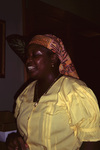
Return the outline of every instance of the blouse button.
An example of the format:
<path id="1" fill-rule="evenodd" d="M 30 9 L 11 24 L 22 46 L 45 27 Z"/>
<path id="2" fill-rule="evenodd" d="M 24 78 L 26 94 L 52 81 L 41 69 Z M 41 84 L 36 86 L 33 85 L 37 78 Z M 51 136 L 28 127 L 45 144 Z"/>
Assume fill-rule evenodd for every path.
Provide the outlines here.
<path id="1" fill-rule="evenodd" d="M 33 105 L 36 107 L 38 103 L 37 102 Z"/>

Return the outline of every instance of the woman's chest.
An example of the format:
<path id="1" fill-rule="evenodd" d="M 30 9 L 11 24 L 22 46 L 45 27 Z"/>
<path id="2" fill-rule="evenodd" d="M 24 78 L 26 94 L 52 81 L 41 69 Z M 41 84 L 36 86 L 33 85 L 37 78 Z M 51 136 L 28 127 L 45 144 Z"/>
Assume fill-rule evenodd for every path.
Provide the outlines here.
<path id="1" fill-rule="evenodd" d="M 67 112 L 65 103 L 64 102 L 58 94 L 53 93 L 52 95 L 50 94 L 51 95 L 46 94 L 45 96 L 42 96 L 39 102 L 35 108 L 34 104 L 35 104 L 34 102 L 28 103 L 29 102 L 24 102 L 21 104 L 20 111 L 19 115 L 17 121 L 18 119 L 18 123 L 20 127 L 21 128 L 25 127 L 25 130 L 27 130 L 27 126 L 31 130 L 38 128 L 38 131 L 41 130 L 41 133 L 44 129 L 48 131 L 49 129 L 50 133 L 50 134 L 56 131 L 59 132 L 64 129 L 68 126 L 68 130 L 69 128 L 69 120 Z"/>

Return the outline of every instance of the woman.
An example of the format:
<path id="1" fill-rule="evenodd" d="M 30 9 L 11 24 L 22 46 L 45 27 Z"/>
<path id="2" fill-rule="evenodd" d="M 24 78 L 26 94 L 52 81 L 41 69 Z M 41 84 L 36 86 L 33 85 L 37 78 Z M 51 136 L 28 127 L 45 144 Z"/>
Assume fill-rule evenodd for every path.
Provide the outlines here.
<path id="1" fill-rule="evenodd" d="M 100 141 L 100 114 L 99 109 L 96 98 L 92 91 L 87 87 L 85 83 L 80 80 L 69 56 L 65 49 L 63 44 L 61 40 L 55 36 L 50 34 L 46 34 L 44 35 L 38 35 L 34 36 L 32 40 L 29 43 L 27 47 L 26 58 L 26 67 L 28 72 L 30 76 L 34 81 L 28 85 L 18 98 L 16 102 L 15 116 L 17 119 L 17 124 L 19 132 L 21 137 L 17 136 L 12 139 L 18 139 L 10 141 L 10 136 L 8 136 L 7 143 L 11 142 L 8 145 L 9 150 L 14 149 L 18 149 L 20 145 L 24 150 L 28 149 L 31 150 L 79 150 L 83 142 L 94 141 Z M 89 147 L 85 148 L 85 150 L 88 149 L 89 150 Z M 93 145 L 91 149 L 92 150 Z"/>

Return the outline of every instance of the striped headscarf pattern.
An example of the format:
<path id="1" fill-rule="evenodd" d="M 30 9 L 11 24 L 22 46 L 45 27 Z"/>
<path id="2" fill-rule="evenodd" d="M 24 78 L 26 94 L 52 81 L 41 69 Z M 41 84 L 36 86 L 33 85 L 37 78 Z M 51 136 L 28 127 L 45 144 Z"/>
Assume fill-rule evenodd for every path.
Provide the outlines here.
<path id="1" fill-rule="evenodd" d="M 30 42 L 29 41 L 29 45 L 34 43 L 35 44 L 41 45 L 47 48 L 57 54 L 58 57 L 61 63 L 60 64 L 59 68 L 59 72 L 64 75 L 68 75 L 76 78 L 80 78 L 79 77 L 73 64 L 71 59 L 69 55 L 65 49 L 64 45 L 61 39 L 55 36 L 56 35 L 49 34 L 46 34 L 42 35 L 38 35 L 34 36 Z"/>

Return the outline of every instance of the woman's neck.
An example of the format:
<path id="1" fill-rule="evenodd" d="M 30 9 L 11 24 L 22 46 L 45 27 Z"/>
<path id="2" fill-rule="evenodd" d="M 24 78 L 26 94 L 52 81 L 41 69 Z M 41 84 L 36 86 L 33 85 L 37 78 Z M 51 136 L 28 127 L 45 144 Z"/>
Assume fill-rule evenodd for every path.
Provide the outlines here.
<path id="1" fill-rule="evenodd" d="M 51 73 L 45 76 L 45 77 L 38 80 L 38 84 L 42 85 L 46 85 L 44 86 L 52 84 L 53 81 L 57 78 L 58 78 L 59 75 L 60 77 L 60 73 L 59 72 L 55 74 Z"/>
<path id="2" fill-rule="evenodd" d="M 48 79 L 43 80 L 43 79 L 37 81 L 35 89 L 35 97 L 34 101 L 38 101 L 43 94 L 47 92 L 48 92 L 48 91 L 52 86 L 58 79 L 59 77 L 60 79 L 61 74 L 58 74 L 54 75 L 50 75 L 46 78 Z"/>

